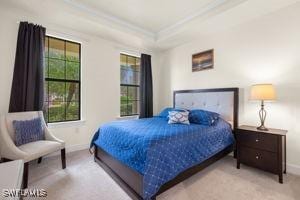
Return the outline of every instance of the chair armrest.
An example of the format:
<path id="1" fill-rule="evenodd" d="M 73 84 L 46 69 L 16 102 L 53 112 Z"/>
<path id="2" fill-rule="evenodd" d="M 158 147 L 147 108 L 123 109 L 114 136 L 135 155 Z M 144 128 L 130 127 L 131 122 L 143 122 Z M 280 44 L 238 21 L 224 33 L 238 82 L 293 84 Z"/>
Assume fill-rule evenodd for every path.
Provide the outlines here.
<path id="1" fill-rule="evenodd" d="M 44 129 L 45 135 L 45 140 L 53 141 L 56 142 L 60 143 L 64 146 L 65 146 L 65 142 L 64 141 L 59 139 L 52 134 L 49 130 L 46 124 L 43 113 L 42 111 L 39 111 L 39 115 L 42 120 L 42 125 Z"/>
<path id="2" fill-rule="evenodd" d="M 2 117 L 0 121 L 1 121 L 0 128 L 0 146 L 0 155 L 8 159 L 14 160 L 21 159 L 25 159 L 28 155 L 26 152 L 22 151 L 15 145 L 8 132 L 7 133 L 7 128 L 5 123 L 5 119 Z"/>
<path id="3" fill-rule="evenodd" d="M 57 142 L 62 144 L 65 145 L 65 142 L 64 141 L 59 139 L 52 134 L 46 126 L 44 130 L 45 130 L 45 140 L 48 140 Z"/>

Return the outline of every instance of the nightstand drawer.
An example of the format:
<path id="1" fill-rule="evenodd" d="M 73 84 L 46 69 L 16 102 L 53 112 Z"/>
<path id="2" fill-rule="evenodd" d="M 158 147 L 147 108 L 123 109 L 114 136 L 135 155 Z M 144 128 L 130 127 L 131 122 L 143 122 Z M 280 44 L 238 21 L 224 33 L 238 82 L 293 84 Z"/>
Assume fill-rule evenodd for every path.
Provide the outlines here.
<path id="1" fill-rule="evenodd" d="M 237 139 L 240 145 L 249 146 L 247 147 L 262 149 L 260 150 L 265 150 L 273 152 L 277 152 L 278 150 L 278 138 L 276 135 L 260 133 L 244 130 L 238 130 L 237 133 Z"/>
<path id="2" fill-rule="evenodd" d="M 240 146 L 239 153 L 240 158 L 240 162 L 246 164 L 250 166 L 256 167 L 261 169 L 267 171 L 274 173 L 278 173 L 278 165 L 277 167 L 278 162 L 277 158 L 277 154 L 275 153 L 270 152 L 257 149 L 254 149 L 243 146 Z"/>

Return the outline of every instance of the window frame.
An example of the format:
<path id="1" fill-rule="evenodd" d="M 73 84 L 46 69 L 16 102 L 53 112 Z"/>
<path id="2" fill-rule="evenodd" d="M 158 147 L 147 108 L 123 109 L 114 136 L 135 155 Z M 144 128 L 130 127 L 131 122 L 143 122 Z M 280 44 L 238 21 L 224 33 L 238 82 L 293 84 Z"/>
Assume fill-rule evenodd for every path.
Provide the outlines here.
<path id="1" fill-rule="evenodd" d="M 71 122 L 77 122 L 82 120 L 81 105 L 81 43 L 49 35 L 46 35 L 46 38 L 48 38 L 48 55 L 45 54 L 43 58 L 47 58 L 47 70 L 45 66 L 45 72 L 44 74 L 48 73 L 48 76 L 45 75 L 44 82 L 47 83 L 47 94 L 45 91 L 45 95 L 47 95 L 47 97 L 48 101 L 44 100 L 45 103 L 48 103 L 47 106 L 45 104 L 43 108 L 47 110 L 47 123 L 50 124 L 58 123 Z M 78 119 L 67 120 L 67 110 L 65 107 L 64 112 L 64 116 L 65 120 L 49 121 L 50 112 L 49 111 L 49 91 L 50 86 L 49 82 L 61 82 L 65 83 L 65 95 L 66 93 L 66 87 L 67 83 L 77 83 L 78 85 Z M 65 64 L 64 71 L 65 76 L 64 79 L 56 78 L 49 78 L 49 61 L 50 59 L 64 61 Z M 49 56 L 49 52 L 50 46 L 49 44 L 50 38 L 62 41 L 64 42 L 64 55 L 65 59 L 55 58 L 50 58 Z M 79 45 L 79 61 L 68 61 L 66 57 L 66 53 L 67 51 L 66 46 L 67 42 Z M 74 62 L 79 64 L 79 75 L 78 80 L 74 80 L 68 79 L 66 77 L 66 72 L 67 62 Z M 67 101 L 58 101 L 60 102 L 67 103 Z M 72 104 L 72 102 L 76 102 L 77 104 L 77 101 L 70 101 Z M 46 63 L 46 59 L 45 60 L 45 65 Z"/>
<path id="2" fill-rule="evenodd" d="M 120 76 L 120 97 L 121 99 L 121 89 L 122 87 L 126 87 L 127 89 L 127 95 L 128 97 L 129 91 L 128 93 L 130 87 L 136 87 L 139 91 L 140 87 L 140 81 L 139 84 L 122 84 L 121 81 L 122 81 Z M 126 117 L 135 116 L 139 116 L 140 114 L 140 110 L 136 109 L 138 110 L 138 113 L 134 113 L 128 114 L 123 115 L 121 111 L 122 104 L 122 100 L 120 99 L 120 117 Z M 128 62 L 128 57 L 131 57 L 135 59 L 135 62 L 137 58 L 138 59 L 140 60 L 140 57 L 133 55 L 121 52 L 120 55 L 120 59 L 122 55 L 125 56 L 126 56 L 126 65 Z M 137 105 L 137 109 L 139 107 L 140 99 L 137 95 L 137 99 L 130 101 L 138 103 Z M 127 108 L 127 112 L 128 110 L 129 101 L 127 97 L 127 103 L 126 102 Z M 140 70 L 134 72 L 138 72 L 139 76 L 139 81 L 140 79 Z M 122 69 L 121 66 L 121 61 L 120 63 L 120 73 Z M 140 69 L 140 66 L 139 68 Z"/>

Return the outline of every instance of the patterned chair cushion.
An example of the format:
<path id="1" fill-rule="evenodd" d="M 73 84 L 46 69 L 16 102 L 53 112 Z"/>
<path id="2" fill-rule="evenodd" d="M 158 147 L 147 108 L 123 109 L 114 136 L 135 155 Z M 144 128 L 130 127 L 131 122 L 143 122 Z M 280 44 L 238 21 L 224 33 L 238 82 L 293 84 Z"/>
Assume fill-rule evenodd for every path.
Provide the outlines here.
<path id="1" fill-rule="evenodd" d="M 190 124 L 189 119 L 189 112 L 187 111 L 169 111 L 169 115 L 168 116 L 169 120 L 168 123 L 171 124 L 177 123 L 180 124 Z"/>
<path id="2" fill-rule="evenodd" d="M 45 136 L 42 126 L 42 122 L 40 118 L 34 118 L 36 119 L 22 121 L 18 121 L 14 120 L 13 122 L 13 126 L 15 130 L 15 142 L 16 146 L 19 146 L 28 143 L 40 140 L 44 140 Z"/>
<path id="3" fill-rule="evenodd" d="M 217 113 L 212 112 L 204 110 L 196 109 L 190 111 L 189 120 L 192 124 L 193 123 L 204 125 L 211 126 L 219 119 L 219 114 Z"/>

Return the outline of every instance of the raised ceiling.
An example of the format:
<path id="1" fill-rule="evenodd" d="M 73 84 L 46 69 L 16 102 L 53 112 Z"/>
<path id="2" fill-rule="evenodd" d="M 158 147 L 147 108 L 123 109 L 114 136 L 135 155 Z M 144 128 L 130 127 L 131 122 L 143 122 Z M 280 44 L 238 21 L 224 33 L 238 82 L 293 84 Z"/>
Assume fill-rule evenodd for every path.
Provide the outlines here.
<path id="1" fill-rule="evenodd" d="M 168 34 L 178 28 L 194 20 L 208 16 L 216 15 L 236 6 L 248 0 L 63 0 L 64 2 L 77 9 L 110 22 L 116 25 L 123 26 L 123 28 L 129 28 L 144 35 L 149 37 L 154 40 L 159 40 L 162 35 L 164 37 Z"/>
<path id="2" fill-rule="evenodd" d="M 12 14 L 16 12 L 18 20 L 26 20 L 44 25 L 51 30 L 52 24 L 55 30 L 56 25 L 73 30 L 102 37 L 127 46 L 142 48 L 167 49 L 206 35 L 222 30 L 227 29 L 283 8 L 299 1 L 300 0 L 41 0 L 0 0 L 0 6 L 6 11 Z"/>
<path id="3" fill-rule="evenodd" d="M 226 3 L 227 0 L 69 0 L 69 1 L 85 7 L 100 13 L 104 13 L 109 16 L 112 16 L 125 21 L 146 30 L 151 32 L 156 33 L 192 16 L 212 6 L 217 6 L 221 4 Z"/>

